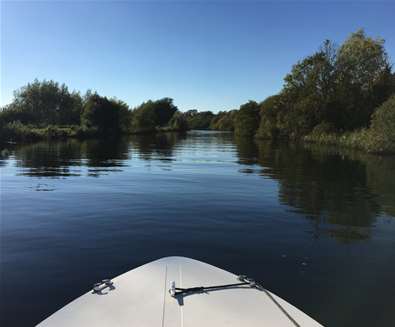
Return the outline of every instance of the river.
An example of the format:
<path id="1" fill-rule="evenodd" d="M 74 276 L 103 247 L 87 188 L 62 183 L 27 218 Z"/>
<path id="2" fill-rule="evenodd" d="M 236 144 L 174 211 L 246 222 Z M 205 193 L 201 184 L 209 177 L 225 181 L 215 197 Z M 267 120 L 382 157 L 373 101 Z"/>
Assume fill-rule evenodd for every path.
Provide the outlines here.
<path id="1" fill-rule="evenodd" d="M 235 138 L 231 133 L 193 131 L 186 134 L 162 134 L 154 136 L 134 136 L 127 139 L 49 142 L 20 145 L 7 145 L 1 152 L 0 162 L 1 184 L 1 326 L 31 326 L 90 289 L 93 283 L 107 277 L 113 277 L 157 258 L 173 255 L 187 256 L 210 263 L 235 273 L 248 275 L 262 282 L 264 286 L 301 309 L 326 326 L 395 326 L 395 157 L 380 157 L 357 152 L 307 145 L 261 142 Z"/>

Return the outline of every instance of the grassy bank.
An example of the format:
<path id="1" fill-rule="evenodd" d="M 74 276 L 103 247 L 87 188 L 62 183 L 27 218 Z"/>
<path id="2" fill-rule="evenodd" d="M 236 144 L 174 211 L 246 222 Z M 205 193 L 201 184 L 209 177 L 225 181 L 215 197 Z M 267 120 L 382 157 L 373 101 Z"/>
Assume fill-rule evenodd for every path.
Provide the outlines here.
<path id="1" fill-rule="evenodd" d="M 369 153 L 378 154 L 395 154 L 395 144 L 381 135 L 369 129 L 362 129 L 354 132 L 338 133 L 322 133 L 314 132 L 302 138 L 303 141 L 323 145 L 330 145 L 361 150 Z"/>
<path id="2" fill-rule="evenodd" d="M 357 149 L 365 151 L 369 153 L 382 154 L 395 154 L 395 96 L 392 96 L 377 109 L 372 116 L 370 127 L 348 132 L 341 133 L 331 132 L 330 127 L 326 124 L 317 125 L 311 133 L 303 137 L 302 139 L 307 142 L 312 142 L 320 144 L 333 145 L 344 147 Z"/>
<path id="3" fill-rule="evenodd" d="M 83 139 L 97 137 L 108 137 L 109 135 L 113 136 L 117 134 L 102 134 L 95 128 L 89 128 L 77 125 L 62 126 L 56 125 L 50 125 L 43 127 L 36 126 L 27 124 L 23 124 L 19 122 L 11 122 L 0 129 L 0 140 L 11 142 L 32 142 L 42 140 L 63 140 L 69 138 L 74 138 Z M 125 134 L 149 134 L 169 132 L 181 132 L 186 130 L 168 126 L 167 127 L 162 127 L 142 129 L 129 132 Z"/>
<path id="4" fill-rule="evenodd" d="M 32 125 L 27 124 L 23 124 L 19 122 L 12 122 L 2 127 L 0 131 L 0 139 L 9 141 L 14 142 L 28 142 L 49 139 L 83 138 L 95 136 L 95 130 L 81 127 L 82 126 L 74 125 L 67 126 L 49 125 L 44 127 L 40 127 Z"/>

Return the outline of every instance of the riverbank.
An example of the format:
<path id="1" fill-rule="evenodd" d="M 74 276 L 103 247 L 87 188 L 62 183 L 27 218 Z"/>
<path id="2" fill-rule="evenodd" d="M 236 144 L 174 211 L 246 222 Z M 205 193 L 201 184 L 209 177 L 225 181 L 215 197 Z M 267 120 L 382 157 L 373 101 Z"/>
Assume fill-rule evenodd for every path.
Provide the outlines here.
<path id="1" fill-rule="evenodd" d="M 384 154 L 395 153 L 395 74 L 383 44 L 383 39 L 368 37 L 362 29 L 350 35 L 339 47 L 326 39 L 319 50 L 297 62 L 284 78 L 284 84 L 280 92 L 261 101 L 249 101 L 243 104 L 237 109 L 217 112 L 192 110 L 182 111 L 174 104 L 173 99 L 167 97 L 156 100 L 148 100 L 133 108 L 126 103 L 114 97 L 101 96 L 96 92 L 86 91 L 84 95 L 78 91 L 70 91 L 66 85 L 50 80 L 35 80 L 15 91 L 14 99 L 0 110 L 0 141 L 34 141 L 42 139 L 55 139 L 117 136 L 121 135 L 178 131 L 186 131 L 190 129 L 208 129 L 234 132 L 236 136 L 303 141 L 358 149 L 366 152 Z"/>
<path id="2" fill-rule="evenodd" d="M 385 139 L 380 135 L 369 129 L 362 129 L 354 132 L 338 133 L 318 132 L 316 130 L 300 139 L 301 142 L 327 146 L 332 146 L 353 149 L 368 153 L 382 155 L 391 155 L 395 154 L 395 143 Z M 4 142 L 17 142 L 28 143 L 46 140 L 86 139 L 91 138 L 101 138 L 104 136 L 99 134 L 97 130 L 93 128 L 88 128 L 76 125 L 66 126 L 62 126 L 52 125 L 44 127 L 39 127 L 18 123 L 9 124 L 0 131 L 0 140 Z M 135 131 L 131 131 L 125 135 L 132 135 L 151 134 L 173 132 L 185 132 L 185 130 L 176 129 L 169 127 L 159 127 L 155 129 L 142 129 Z"/>
<path id="3" fill-rule="evenodd" d="M 186 130 L 169 127 L 159 127 L 152 129 L 142 129 L 120 134 L 115 132 L 108 134 L 102 134 L 95 128 L 89 128 L 77 125 L 62 126 L 56 125 L 49 125 L 44 127 L 40 127 L 32 125 L 23 124 L 19 122 L 14 122 L 6 125 L 0 129 L 0 141 L 5 142 L 25 142 L 27 143 L 44 140 L 64 140 L 70 138 L 84 139 L 91 138 L 99 138 L 113 136 L 127 135 L 150 134 L 172 132 L 184 132 Z"/>
<path id="4" fill-rule="evenodd" d="M 45 140 L 64 140 L 70 138 L 74 138 L 83 139 L 97 136 L 97 131 L 93 128 L 87 128 L 76 125 L 63 126 L 55 125 L 50 125 L 43 127 L 25 124 L 18 122 L 14 122 L 6 125 L 0 129 L 0 140 L 4 142 L 20 142 L 27 143 Z"/>
<path id="5" fill-rule="evenodd" d="M 373 154 L 388 155 L 395 154 L 395 143 L 385 138 L 381 135 L 369 129 L 362 129 L 357 131 L 342 133 L 312 133 L 303 137 L 301 141 L 308 143 L 314 143 L 320 145 L 324 145 L 340 147 L 354 149 Z"/>

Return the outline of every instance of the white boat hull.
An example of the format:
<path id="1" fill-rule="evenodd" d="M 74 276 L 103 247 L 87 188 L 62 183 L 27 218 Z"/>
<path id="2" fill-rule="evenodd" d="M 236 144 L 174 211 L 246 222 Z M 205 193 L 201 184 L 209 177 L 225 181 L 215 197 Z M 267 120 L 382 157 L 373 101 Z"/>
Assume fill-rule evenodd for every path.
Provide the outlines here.
<path id="1" fill-rule="evenodd" d="M 182 257 L 166 257 L 139 267 L 117 277 L 112 280 L 114 289 L 104 288 L 100 294 L 91 292 L 86 293 L 58 311 L 37 326 L 43 327 L 82 326 L 101 326 L 171 327 L 226 326 L 230 327 L 255 326 L 291 327 L 300 326 L 317 327 L 321 325 L 301 311 L 277 296 L 265 290 L 261 291 L 251 287 L 237 287 L 206 292 L 188 294 L 172 297 L 169 292 L 170 285 L 173 280 L 177 287 L 183 288 L 238 283 L 237 276 L 226 271 L 199 261 Z"/>

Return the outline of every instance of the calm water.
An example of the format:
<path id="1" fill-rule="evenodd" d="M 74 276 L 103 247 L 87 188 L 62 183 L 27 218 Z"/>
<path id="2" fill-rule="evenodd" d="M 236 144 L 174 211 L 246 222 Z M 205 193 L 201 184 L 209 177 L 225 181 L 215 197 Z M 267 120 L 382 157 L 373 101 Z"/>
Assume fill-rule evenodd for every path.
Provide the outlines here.
<path id="1" fill-rule="evenodd" d="M 263 282 L 265 286 L 328 326 L 395 326 L 395 157 L 385 158 L 350 152 L 339 153 L 332 149 L 252 142 L 233 138 L 230 133 L 192 132 L 183 136 L 173 134 L 132 138 L 128 140 L 45 143 L 8 147 L 0 156 L 1 186 L 1 326 L 32 326 L 90 288 L 93 283 L 106 277 L 112 277 L 162 256 L 179 255 L 196 258 L 234 272 L 247 274 Z"/>

